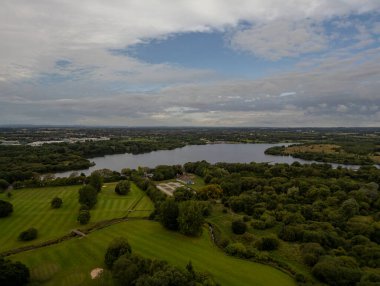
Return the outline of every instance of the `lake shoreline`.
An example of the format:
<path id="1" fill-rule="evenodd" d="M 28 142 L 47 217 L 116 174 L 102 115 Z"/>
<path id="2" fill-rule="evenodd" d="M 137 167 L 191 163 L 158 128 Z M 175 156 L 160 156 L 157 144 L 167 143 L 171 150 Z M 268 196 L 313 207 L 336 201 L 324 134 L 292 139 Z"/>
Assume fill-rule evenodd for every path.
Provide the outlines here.
<path id="1" fill-rule="evenodd" d="M 210 144 L 198 145 L 188 145 L 170 150 L 164 150 L 152 151 L 148 153 L 136 154 L 125 153 L 121 154 L 106 155 L 99 157 L 89 158 L 95 165 L 87 169 L 67 171 L 55 173 L 55 177 L 68 177 L 74 172 L 83 173 L 88 176 L 92 172 L 99 169 L 108 169 L 119 172 L 124 168 L 136 169 L 140 166 L 153 168 L 159 165 L 182 165 L 188 162 L 194 162 L 204 160 L 213 164 L 218 162 L 237 163 L 248 163 L 252 162 L 273 164 L 278 163 L 284 163 L 291 164 L 294 162 L 298 162 L 302 164 L 310 164 L 314 163 L 321 164 L 329 164 L 334 168 L 341 167 L 354 169 L 358 169 L 361 165 L 350 165 L 310 161 L 292 157 L 291 155 L 285 156 L 269 155 L 265 154 L 265 150 L 271 147 L 295 144 L 294 142 L 274 143 L 232 143 L 214 142 Z"/>

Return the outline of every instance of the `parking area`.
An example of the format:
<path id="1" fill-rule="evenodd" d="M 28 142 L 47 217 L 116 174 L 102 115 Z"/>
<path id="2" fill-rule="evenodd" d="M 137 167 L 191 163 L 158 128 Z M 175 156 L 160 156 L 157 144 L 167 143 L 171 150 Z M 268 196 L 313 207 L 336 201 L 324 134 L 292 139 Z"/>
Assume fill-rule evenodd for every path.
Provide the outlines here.
<path id="1" fill-rule="evenodd" d="M 178 188 L 183 186 L 183 184 L 178 182 L 170 182 L 166 183 L 161 183 L 157 185 L 157 188 L 163 192 L 170 196 L 172 196 L 175 190 Z"/>

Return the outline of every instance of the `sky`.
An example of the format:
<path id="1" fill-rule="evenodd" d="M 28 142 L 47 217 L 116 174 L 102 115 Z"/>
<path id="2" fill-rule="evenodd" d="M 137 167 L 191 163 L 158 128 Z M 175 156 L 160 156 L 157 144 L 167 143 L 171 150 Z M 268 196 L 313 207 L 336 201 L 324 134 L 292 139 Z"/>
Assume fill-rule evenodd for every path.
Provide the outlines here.
<path id="1" fill-rule="evenodd" d="M 0 4 L 0 124 L 26 124 L 120 126 L 220 126 L 265 127 L 339 127 L 362 126 L 380 127 L 380 0 L 374 0 L 162 0 L 2 0 Z"/>

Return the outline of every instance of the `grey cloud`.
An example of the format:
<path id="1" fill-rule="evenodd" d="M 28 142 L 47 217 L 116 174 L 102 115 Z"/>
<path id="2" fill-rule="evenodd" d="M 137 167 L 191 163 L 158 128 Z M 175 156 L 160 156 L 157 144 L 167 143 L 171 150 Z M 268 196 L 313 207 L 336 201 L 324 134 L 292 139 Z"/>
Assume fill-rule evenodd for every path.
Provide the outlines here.
<path id="1" fill-rule="evenodd" d="M 333 1 L 329 0 L 291 1 L 274 0 L 200 1 L 118 1 L 108 2 L 97 0 L 69 1 L 24 0 L 3 0 L 0 12 L 0 66 L 0 123 L 27 123 L 149 125 L 275 125 L 279 126 L 320 125 L 380 125 L 379 100 L 380 81 L 379 49 L 370 49 L 353 57 L 352 50 L 371 44 L 371 35 L 377 33 L 378 27 L 361 29 L 356 41 L 358 45 L 325 54 L 325 58 L 302 62 L 291 71 L 255 80 L 225 80 L 212 71 L 182 68 L 167 64 L 151 65 L 129 57 L 119 57 L 108 53 L 109 49 L 124 48 L 141 41 L 153 38 L 163 38 L 175 33 L 194 31 L 227 30 L 236 32 L 231 39 L 236 48 L 250 51 L 263 57 L 274 59 L 321 51 L 326 48 L 328 40 L 318 24 L 331 17 L 380 10 L 379 0 L 357 0 Z M 239 21 L 254 23 L 252 28 L 240 31 Z"/>
<path id="2" fill-rule="evenodd" d="M 289 20 L 279 20 L 261 24 L 255 25 L 251 28 L 235 32 L 230 40 L 230 42 L 232 47 L 238 50 L 246 51 L 254 54 L 260 57 L 276 60 L 286 57 L 294 57 L 305 54 L 323 51 L 328 47 L 328 38 L 321 32 L 320 27 L 316 27 L 314 23 L 308 20 L 295 21 Z"/>

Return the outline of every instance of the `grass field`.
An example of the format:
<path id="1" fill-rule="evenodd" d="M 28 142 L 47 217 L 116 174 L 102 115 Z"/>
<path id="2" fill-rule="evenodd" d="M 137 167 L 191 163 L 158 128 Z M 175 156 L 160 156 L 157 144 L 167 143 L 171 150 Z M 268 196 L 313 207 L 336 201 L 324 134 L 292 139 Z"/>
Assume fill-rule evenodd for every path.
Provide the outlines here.
<path id="1" fill-rule="evenodd" d="M 68 186 L 64 187 L 54 187 L 22 189 L 12 191 L 13 197 L 8 199 L 5 194 L 0 194 L 0 199 L 10 201 L 13 205 L 14 211 L 10 217 L 0 219 L 0 252 L 3 251 L 55 238 L 66 234 L 72 229 L 82 227 L 76 220 L 78 213 L 79 206 L 78 199 L 78 190 L 81 186 Z M 114 193 L 114 189 L 115 183 L 106 184 L 98 196 L 98 202 L 95 208 L 91 212 L 91 218 L 89 226 L 94 223 L 104 220 L 125 216 L 128 212 L 129 208 L 141 199 L 136 208 L 143 211 L 134 212 L 132 216 L 148 216 L 153 208 L 151 201 L 148 198 L 144 197 L 144 193 L 133 184 L 130 193 L 126 196 L 119 196 Z M 22 242 L 17 239 L 20 232 L 30 227 L 34 227 L 38 229 L 39 234 L 37 239 L 30 242 Z M 50 206 L 50 200 L 57 195 L 63 199 L 63 206 L 59 209 L 52 209 Z"/>
<path id="2" fill-rule="evenodd" d="M 90 280 L 90 271 L 97 267 L 104 267 L 103 258 L 107 245 L 113 238 L 122 236 L 127 238 L 131 244 L 134 252 L 141 254 L 147 257 L 163 259 L 177 266 L 184 267 L 191 260 L 195 268 L 200 271 L 207 271 L 213 274 L 215 279 L 223 285 L 255 286 L 288 285 L 295 285 L 293 279 L 285 273 L 271 267 L 256 263 L 227 256 L 212 243 L 207 231 L 199 238 L 189 238 L 178 233 L 165 230 L 159 223 L 145 220 L 131 220 L 94 232 L 84 238 L 67 241 L 60 244 L 11 256 L 11 259 L 23 262 L 30 268 L 34 282 L 46 285 L 112 285 L 109 274 L 105 273 L 104 278 L 97 281 Z"/>
<path id="3" fill-rule="evenodd" d="M 308 145 L 300 145 L 290 146 L 285 148 L 285 154 L 304 153 L 306 152 L 311 153 L 339 153 L 341 148 L 341 146 L 334 144 L 312 144 Z"/>

